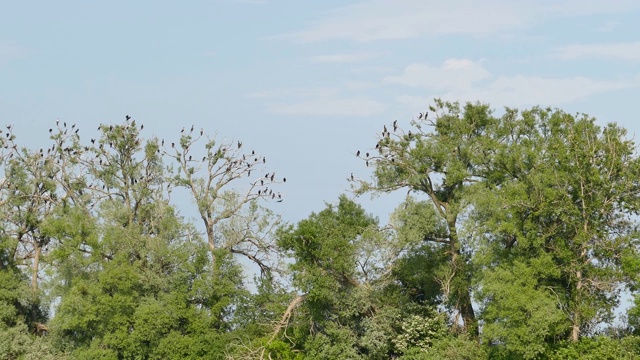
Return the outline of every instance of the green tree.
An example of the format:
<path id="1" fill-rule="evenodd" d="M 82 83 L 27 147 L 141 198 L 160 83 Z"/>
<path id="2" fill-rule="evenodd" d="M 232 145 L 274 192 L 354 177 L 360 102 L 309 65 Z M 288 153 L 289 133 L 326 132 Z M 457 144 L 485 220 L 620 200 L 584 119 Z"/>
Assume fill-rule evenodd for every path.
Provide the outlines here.
<path id="1" fill-rule="evenodd" d="M 431 114 L 427 112 L 412 122 L 413 127 L 407 131 L 402 130 L 395 121 L 389 127 L 385 126 L 374 149 L 367 151 L 364 158 L 367 166 L 374 166 L 373 182 L 359 181 L 354 185 L 357 194 L 387 192 L 406 189 L 426 195 L 431 203 L 439 220 L 442 225 L 421 234 L 423 241 L 446 247 L 448 266 L 433 274 L 434 278 L 440 285 L 440 293 L 443 301 L 461 316 L 465 328 L 470 334 L 478 335 L 478 326 L 472 302 L 471 286 L 470 247 L 469 241 L 460 234 L 461 223 L 470 203 L 469 188 L 486 176 L 486 155 L 493 139 L 488 135 L 495 121 L 487 104 L 467 104 L 463 109 L 456 103 L 450 103 L 437 100 L 434 107 L 430 108 Z"/>
<path id="2" fill-rule="evenodd" d="M 545 325 L 538 331 L 526 330 L 530 337 L 537 333 L 540 341 L 563 332 L 574 342 L 582 335 L 592 333 L 596 324 L 609 321 L 618 302 L 618 288 L 626 278 L 622 264 L 623 254 L 635 253 L 636 245 L 634 223 L 629 215 L 637 213 L 639 161 L 635 155 L 633 142 L 625 138 L 627 132 L 613 123 L 601 128 L 587 115 L 575 117 L 558 110 L 535 108 L 521 113 L 521 117 L 505 116 L 501 124 L 502 131 L 511 135 L 494 160 L 494 168 L 505 171 L 500 185 L 490 186 L 477 207 L 481 222 L 487 230 L 485 237 L 492 256 L 485 260 L 484 266 L 492 268 L 482 282 L 485 299 L 491 299 L 484 318 L 492 324 L 508 322 L 510 331 L 495 339 L 504 341 L 515 336 L 528 324 Z M 522 292 L 530 292 L 530 300 L 506 295 L 503 303 L 496 302 L 496 296 L 505 292 L 500 271 L 507 271 L 522 279 L 526 276 L 531 279 L 516 281 Z M 518 308 L 527 309 L 528 319 L 522 323 L 508 311 Z M 546 304 L 557 304 L 552 312 Z M 559 321 L 560 310 L 564 315 L 564 321 Z"/>

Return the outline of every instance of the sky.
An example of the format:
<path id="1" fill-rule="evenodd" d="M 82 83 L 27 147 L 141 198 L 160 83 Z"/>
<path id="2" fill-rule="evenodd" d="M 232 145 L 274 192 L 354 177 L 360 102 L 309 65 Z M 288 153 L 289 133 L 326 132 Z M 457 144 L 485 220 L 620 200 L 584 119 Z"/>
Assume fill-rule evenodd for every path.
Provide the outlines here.
<path id="1" fill-rule="evenodd" d="M 640 133 L 640 123 L 635 106 L 640 97 L 640 2 L 629 0 L 592 1 L 428 0 L 315 1 L 233 0 L 175 2 L 158 1 L 3 1 L 0 17 L 0 125 L 14 124 L 21 143 L 37 147 L 48 138 L 48 130 L 58 119 L 77 124 L 85 140 L 96 136 L 99 123 L 122 123 L 127 114 L 146 126 L 142 136 L 178 139 L 180 128 L 193 124 L 220 139 L 239 140 L 267 157 L 268 169 L 288 178 L 279 188 L 286 200 L 269 206 L 291 223 L 302 219 L 350 190 L 349 175 L 368 180 L 372 173 L 354 153 L 373 148 L 383 125 L 396 120 L 404 127 L 435 99 L 488 102 L 497 112 L 506 107 L 549 106 L 596 116 L 599 124 L 616 122 L 629 130 L 630 136 Z M 364 198 L 360 201 L 383 222 L 402 198 Z"/>

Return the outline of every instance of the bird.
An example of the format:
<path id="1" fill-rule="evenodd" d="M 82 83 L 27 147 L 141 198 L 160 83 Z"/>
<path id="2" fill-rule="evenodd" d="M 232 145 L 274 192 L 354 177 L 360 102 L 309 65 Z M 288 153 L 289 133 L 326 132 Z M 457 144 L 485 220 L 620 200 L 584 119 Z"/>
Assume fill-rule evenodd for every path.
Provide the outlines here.
<path id="1" fill-rule="evenodd" d="M 125 117 L 127 122 L 128 121 L 132 118 L 131 117 L 130 115 L 126 115 Z"/>
<path id="2" fill-rule="evenodd" d="M 263 163 L 266 163 L 266 157 L 263 157 Z"/>
<path id="3" fill-rule="evenodd" d="M 175 143 L 172 142 L 171 145 L 173 149 L 175 147 Z"/>
<path id="4" fill-rule="evenodd" d="M 357 157 L 361 156 L 360 155 L 360 150 L 358 150 L 356 154 Z"/>
<path id="5" fill-rule="evenodd" d="M 190 131 L 191 132 L 195 131 L 194 130 L 194 125 L 192 125 Z"/>
<path id="6" fill-rule="evenodd" d="M 423 115 L 422 111 L 421 113 L 420 111 L 418 118 L 419 120 L 422 119 Z"/>
<path id="7" fill-rule="evenodd" d="M 350 180 L 353 181 L 354 181 L 354 176 L 352 172 L 350 175 Z"/>
<path id="8" fill-rule="evenodd" d="M 49 131 L 51 134 L 53 130 L 52 129 L 51 127 L 49 130 Z"/>
<path id="9" fill-rule="evenodd" d="M 161 145 L 164 146 L 165 140 L 163 139 L 162 138 Z"/>
<path id="10" fill-rule="evenodd" d="M 394 132 L 397 130 L 397 120 L 394 120 L 393 124 Z"/>
<path id="11" fill-rule="evenodd" d="M 185 131 L 184 126 L 181 130 L 181 133 L 184 133 L 184 129 Z"/>
<path id="12" fill-rule="evenodd" d="M 387 129 L 386 125 L 383 125 L 383 135 L 385 132 L 386 134 L 388 130 Z"/>
<path id="13" fill-rule="evenodd" d="M 143 130 L 144 126 L 144 124 L 141 124 L 140 130 Z"/>
<path id="14" fill-rule="evenodd" d="M 286 182 L 286 178 L 287 177 L 283 178 L 283 182 L 287 183 Z"/>
<path id="15" fill-rule="evenodd" d="M 365 157 L 369 157 L 370 155 L 368 151 L 365 155 L 367 156 Z"/>
<path id="16" fill-rule="evenodd" d="M 200 134 L 202 137 L 203 133 L 203 129 L 200 129 Z"/>

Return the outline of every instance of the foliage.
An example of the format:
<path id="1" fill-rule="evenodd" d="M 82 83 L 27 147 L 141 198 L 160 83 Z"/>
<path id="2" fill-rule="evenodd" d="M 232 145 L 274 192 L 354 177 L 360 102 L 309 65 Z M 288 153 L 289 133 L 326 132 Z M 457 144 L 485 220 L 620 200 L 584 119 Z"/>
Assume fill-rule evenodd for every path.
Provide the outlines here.
<path id="1" fill-rule="evenodd" d="M 284 199 L 277 188 L 286 178 L 266 169 L 267 158 L 239 141 L 218 141 L 191 127 L 183 129 L 178 139 L 142 138 L 143 127 L 128 116 L 123 124 L 100 125 L 98 138 L 83 142 L 77 126 L 61 122 L 50 130 L 51 145 L 38 149 L 21 147 L 10 125 L 0 141 L 0 359 L 328 359 L 630 359 L 640 357 L 640 312 L 637 216 L 640 203 L 640 160 L 624 129 L 614 124 L 600 126 L 590 116 L 536 107 L 522 111 L 507 108 L 499 116 L 486 104 L 436 102 L 403 130 L 396 122 L 384 126 L 374 148 L 357 153 L 374 172 L 370 182 L 350 178 L 356 194 L 407 191 L 406 200 L 393 211 L 388 224 L 382 224 L 358 203 L 344 195 L 295 224 L 286 224 L 264 204 Z M 635 302 L 627 314 L 628 323 L 608 329 L 624 287 L 633 293 Z M 174 198 L 191 198 L 194 209 L 178 208 Z M 258 269 L 250 287 L 244 266 Z M 196 214 L 193 222 L 183 214 Z"/>

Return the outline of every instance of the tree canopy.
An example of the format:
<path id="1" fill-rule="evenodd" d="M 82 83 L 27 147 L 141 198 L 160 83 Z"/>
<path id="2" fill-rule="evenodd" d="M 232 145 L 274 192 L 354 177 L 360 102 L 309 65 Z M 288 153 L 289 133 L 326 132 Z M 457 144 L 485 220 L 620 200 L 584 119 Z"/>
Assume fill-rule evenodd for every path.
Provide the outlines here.
<path id="1" fill-rule="evenodd" d="M 640 357 L 640 311 L 637 215 L 640 208 L 640 157 L 626 130 L 613 123 L 603 124 L 587 115 L 540 107 L 523 110 L 506 108 L 498 114 L 487 104 L 436 101 L 404 128 L 395 121 L 384 124 L 371 148 L 356 151 L 370 177 L 351 175 L 352 195 L 336 194 L 336 199 L 296 223 L 286 223 L 269 205 L 284 200 L 285 178 L 269 167 L 267 157 L 240 141 L 217 140 L 194 126 L 184 128 L 177 139 L 143 138 L 144 126 L 128 116 L 120 123 L 100 125 L 98 139 L 82 139 L 76 125 L 58 121 L 49 131 L 51 143 L 40 148 L 25 147 L 9 125 L 0 140 L 0 359 L 333 359 L 390 359 L 628 359 Z M 376 218 L 357 202 L 358 196 L 405 192 L 405 200 L 392 209 L 388 221 Z M 622 300 L 633 303 L 621 322 L 616 320 Z M 190 198 L 192 209 L 175 199 Z M 248 263 L 257 271 L 245 271 Z"/>

